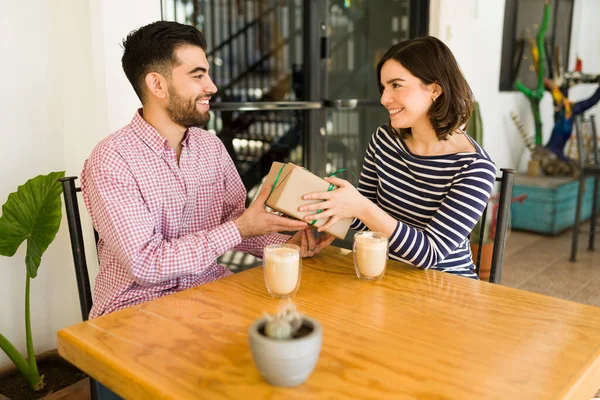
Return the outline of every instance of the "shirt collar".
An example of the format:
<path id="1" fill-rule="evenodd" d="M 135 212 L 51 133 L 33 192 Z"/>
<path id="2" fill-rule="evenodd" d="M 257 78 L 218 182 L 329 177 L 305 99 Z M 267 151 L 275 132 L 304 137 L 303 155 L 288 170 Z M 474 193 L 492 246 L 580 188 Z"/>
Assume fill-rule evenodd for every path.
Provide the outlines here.
<path id="1" fill-rule="evenodd" d="M 162 155 L 165 149 L 169 149 L 169 144 L 165 137 L 163 136 L 151 125 L 142 117 L 143 108 L 139 108 L 136 112 L 130 124 L 135 134 L 152 150 L 159 155 Z M 182 147 L 188 147 L 190 134 L 188 129 L 182 142 Z"/>

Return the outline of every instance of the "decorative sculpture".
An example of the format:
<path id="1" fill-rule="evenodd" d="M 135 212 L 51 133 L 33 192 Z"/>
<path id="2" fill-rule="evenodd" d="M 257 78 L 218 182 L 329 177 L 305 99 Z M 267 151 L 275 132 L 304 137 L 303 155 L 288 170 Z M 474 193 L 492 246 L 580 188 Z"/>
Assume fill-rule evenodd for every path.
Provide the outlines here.
<path id="1" fill-rule="evenodd" d="M 551 14 L 551 6 L 548 0 L 545 1 L 544 8 L 544 13 L 542 23 L 536 36 L 536 40 L 530 39 L 531 53 L 534 65 L 538 77 L 536 89 L 532 89 L 525 87 L 523 83 L 519 80 L 515 83 L 516 88 L 524 94 L 528 98 L 534 118 L 535 130 L 535 145 L 542 145 L 542 125 L 540 112 L 539 108 L 540 102 L 544 95 L 544 81 L 546 60 L 545 47 L 545 34 L 548 27 Z"/>
<path id="2" fill-rule="evenodd" d="M 538 79 L 536 89 L 530 89 L 524 86 L 522 82 L 517 81 L 515 85 L 529 100 L 534 118 L 535 132 L 534 141 L 530 138 L 516 115 L 510 114 L 532 155 L 532 163 L 537 164 L 546 175 L 557 176 L 578 176 L 578 164 L 565 155 L 565 147 L 572 133 L 574 118 L 592 107 L 600 101 L 600 74 L 583 74 L 582 69 L 582 61 L 578 58 L 574 71 L 565 73 L 561 56 L 560 48 L 556 46 L 552 63 L 548 63 L 548 67 L 550 78 L 545 78 L 546 52 L 544 36 L 547 29 L 551 13 L 551 4 L 547 0 L 544 5 L 544 13 L 542 23 L 536 35 L 536 40 L 529 39 L 533 63 Z M 542 147 L 542 125 L 539 105 L 545 90 L 549 91 L 553 97 L 554 109 L 554 125 L 550 139 L 546 145 Z M 598 83 L 599 87 L 592 96 L 587 99 L 574 103 L 570 102 L 567 96 L 569 88 L 580 83 Z"/>

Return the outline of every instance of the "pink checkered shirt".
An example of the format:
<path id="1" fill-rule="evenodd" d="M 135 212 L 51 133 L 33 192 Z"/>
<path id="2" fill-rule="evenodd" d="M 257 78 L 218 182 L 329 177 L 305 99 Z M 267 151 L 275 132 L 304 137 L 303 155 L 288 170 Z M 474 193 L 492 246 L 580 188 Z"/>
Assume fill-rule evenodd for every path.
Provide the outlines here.
<path id="1" fill-rule="evenodd" d="M 85 163 L 81 177 L 83 197 L 99 235 L 98 250 L 100 270 L 95 282 L 93 307 L 90 314 L 92 318 L 231 275 L 228 269 L 217 264 L 217 258 L 230 249 L 247 252 L 259 257 L 265 245 L 286 242 L 290 237 L 286 235 L 274 234 L 242 240 L 234 221 L 245 209 L 246 191 L 232 161 L 222 143 L 215 135 L 198 128 L 190 128 L 183 142 L 178 166 L 175 151 L 169 147 L 167 140 L 142 118 L 140 109 L 129 124 L 100 142 Z"/>

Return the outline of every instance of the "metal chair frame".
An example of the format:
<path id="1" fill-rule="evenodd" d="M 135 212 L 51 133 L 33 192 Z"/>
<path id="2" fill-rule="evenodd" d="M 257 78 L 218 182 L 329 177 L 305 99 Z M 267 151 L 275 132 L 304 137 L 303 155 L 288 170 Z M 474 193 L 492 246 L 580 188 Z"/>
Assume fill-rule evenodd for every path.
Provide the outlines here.
<path id="1" fill-rule="evenodd" d="M 496 178 L 496 182 L 500 182 L 500 190 L 498 198 L 497 213 L 495 219 L 496 222 L 495 227 L 491 269 L 489 281 L 493 283 L 501 283 L 503 259 L 510 216 L 510 208 L 512 200 L 512 193 L 515 174 L 517 170 L 504 168 L 503 167 L 501 176 Z M 485 230 L 487 213 L 490 206 L 488 205 L 484 210 L 481 220 L 482 221 L 479 235 L 477 256 L 475 261 L 476 269 L 476 273 L 480 275 L 480 266 L 482 250 L 486 234 Z"/>
<path id="2" fill-rule="evenodd" d="M 579 234 L 582 233 L 589 235 L 588 251 L 593 251 L 597 226 L 598 202 L 598 194 L 600 174 L 600 158 L 598 154 L 598 147 L 597 134 L 594 115 L 590 115 L 590 119 L 592 134 L 592 164 L 586 164 L 583 141 L 582 124 L 583 115 L 575 116 L 575 129 L 576 133 L 579 167 L 579 184 L 576 209 L 573 231 L 570 261 L 576 262 Z M 585 232 L 580 229 L 581 217 L 581 211 L 586 185 L 586 178 L 590 176 L 594 176 L 592 213 L 590 223 L 590 232 Z"/>

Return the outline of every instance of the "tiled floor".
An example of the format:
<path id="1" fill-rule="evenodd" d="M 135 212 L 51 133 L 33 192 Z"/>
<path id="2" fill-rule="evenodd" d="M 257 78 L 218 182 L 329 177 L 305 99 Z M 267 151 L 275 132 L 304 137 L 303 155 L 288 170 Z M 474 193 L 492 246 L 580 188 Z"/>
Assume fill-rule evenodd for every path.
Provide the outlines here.
<path id="1" fill-rule="evenodd" d="M 600 307 L 600 237 L 596 241 L 596 250 L 591 252 L 587 250 L 588 240 L 587 235 L 581 235 L 579 242 L 578 260 L 574 263 L 569 261 L 571 242 L 571 231 L 564 232 L 560 235 L 552 237 L 522 232 L 511 231 L 506 245 L 502 278 L 502 284 L 509 286 Z"/>
<path id="2" fill-rule="evenodd" d="M 588 236 L 580 235 L 577 257 L 577 261 L 573 263 L 569 261 L 571 246 L 572 233 L 570 230 L 555 237 L 551 237 L 528 233 L 512 231 L 507 241 L 503 265 L 502 284 L 521 289 L 600 307 L 600 238 L 596 239 L 596 250 L 591 252 L 587 250 L 588 244 Z M 594 398 L 600 399 L 600 389 Z"/>
<path id="3" fill-rule="evenodd" d="M 588 251 L 588 236 L 580 235 L 576 262 L 570 262 L 572 234 L 570 230 L 557 236 L 546 236 L 529 233 L 512 231 L 507 241 L 505 250 L 502 277 L 502 285 L 510 286 L 529 291 L 600 307 L 600 238 L 596 238 L 596 251 Z M 593 398 L 600 399 L 600 389 Z M 582 229 L 590 229 L 587 225 Z"/>

